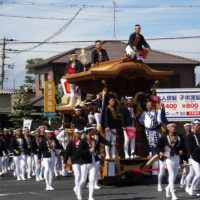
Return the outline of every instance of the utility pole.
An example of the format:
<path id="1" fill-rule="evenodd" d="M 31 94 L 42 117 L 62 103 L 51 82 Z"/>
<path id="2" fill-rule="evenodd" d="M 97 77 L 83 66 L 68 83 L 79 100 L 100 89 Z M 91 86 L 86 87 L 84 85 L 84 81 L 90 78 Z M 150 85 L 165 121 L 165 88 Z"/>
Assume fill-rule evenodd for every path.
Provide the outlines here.
<path id="1" fill-rule="evenodd" d="M 114 14 L 113 19 L 113 37 L 115 41 L 116 39 L 116 23 L 115 25 L 116 21 L 116 14 L 115 16 L 116 12 L 116 3 L 117 2 L 113 1 L 113 16 Z"/>
<path id="2" fill-rule="evenodd" d="M 5 59 L 6 57 L 5 52 L 6 38 L 4 37 L 2 45 L 3 45 L 2 52 L 2 64 L 1 68 L 0 81 L 0 89 L 3 89 L 4 82 L 4 78 L 5 70 L 4 71 L 5 63 Z"/>

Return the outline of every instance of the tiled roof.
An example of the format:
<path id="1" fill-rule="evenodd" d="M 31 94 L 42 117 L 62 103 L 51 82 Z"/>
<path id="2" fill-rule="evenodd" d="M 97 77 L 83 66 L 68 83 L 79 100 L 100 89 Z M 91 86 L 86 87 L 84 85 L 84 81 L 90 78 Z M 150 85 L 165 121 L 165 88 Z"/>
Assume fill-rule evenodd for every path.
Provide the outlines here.
<path id="1" fill-rule="evenodd" d="M 17 93 L 13 90 L 0 90 L 0 94 L 12 94 Z"/>
<path id="2" fill-rule="evenodd" d="M 197 61 L 179 56 L 174 55 L 163 52 L 158 51 L 152 49 L 149 53 L 149 54 L 145 62 L 148 64 L 182 64 L 195 65 L 199 65 L 200 63 L 199 61 Z M 104 48 L 106 49 L 109 56 L 110 60 L 122 58 L 126 57 L 125 56 L 124 51 L 126 44 L 120 41 L 106 41 L 102 42 Z M 47 65 L 51 63 L 66 63 L 69 61 L 69 57 L 71 52 L 74 51 L 78 54 L 80 54 L 80 48 L 75 48 L 77 49 L 72 49 L 61 54 L 52 57 L 38 64 L 30 66 L 33 68 Z M 95 45 L 92 45 L 85 48 L 85 52 L 87 55 L 87 57 L 88 63 L 91 59 L 91 52 L 95 47 Z"/>

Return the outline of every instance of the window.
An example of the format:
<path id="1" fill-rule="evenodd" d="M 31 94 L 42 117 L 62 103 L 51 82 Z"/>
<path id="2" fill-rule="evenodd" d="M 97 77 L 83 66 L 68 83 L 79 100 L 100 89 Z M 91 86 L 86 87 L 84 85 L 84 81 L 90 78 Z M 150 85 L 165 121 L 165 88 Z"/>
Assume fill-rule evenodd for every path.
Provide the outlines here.
<path id="1" fill-rule="evenodd" d="M 48 79 L 48 74 L 46 73 L 42 74 L 40 74 L 39 77 L 39 87 L 40 89 L 44 89 L 44 81 L 47 81 Z"/>

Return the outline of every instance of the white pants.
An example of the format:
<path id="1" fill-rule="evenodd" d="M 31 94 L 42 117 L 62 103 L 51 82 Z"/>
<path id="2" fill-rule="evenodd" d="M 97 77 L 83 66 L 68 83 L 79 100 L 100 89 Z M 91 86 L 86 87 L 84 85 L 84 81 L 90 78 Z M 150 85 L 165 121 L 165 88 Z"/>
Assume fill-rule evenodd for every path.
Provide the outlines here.
<path id="1" fill-rule="evenodd" d="M 95 113 L 94 115 L 97 125 L 100 125 L 101 123 L 101 113 Z"/>
<path id="2" fill-rule="evenodd" d="M 124 132 L 124 149 L 125 157 L 129 157 L 129 144 L 130 142 L 131 155 L 135 153 L 135 138 L 134 138 L 130 140 L 126 133 L 125 129 L 123 132 Z M 129 128 L 134 128 L 132 127 L 126 127 Z"/>
<path id="3" fill-rule="evenodd" d="M 7 155 L 4 155 L 2 158 L 2 169 L 3 173 L 7 173 L 8 172 L 9 158 Z"/>
<path id="4" fill-rule="evenodd" d="M 90 124 L 94 124 L 95 122 L 95 118 L 93 114 L 88 114 L 88 120 Z"/>
<path id="5" fill-rule="evenodd" d="M 55 164 L 55 153 L 53 152 L 51 152 L 51 157 L 49 158 L 43 158 L 44 172 L 44 178 L 46 183 L 46 187 L 52 187 L 52 183 L 54 170 Z"/>
<path id="6" fill-rule="evenodd" d="M 98 183 L 99 177 L 99 172 L 100 162 L 98 162 L 100 161 L 96 162 L 95 169 L 96 170 L 95 175 L 95 185 L 99 184 Z"/>
<path id="7" fill-rule="evenodd" d="M 114 144 L 115 143 L 116 139 L 116 129 L 111 129 L 110 131 L 106 131 L 106 139 L 112 143 L 110 144 Z M 110 148 L 109 146 L 105 146 L 106 157 L 109 158 L 110 158 Z M 111 148 L 111 155 L 113 159 L 115 156 L 115 146 L 113 145 Z"/>
<path id="8" fill-rule="evenodd" d="M 27 177 L 31 177 L 32 167 L 32 156 L 31 155 L 27 155 L 26 158 L 26 167 L 27 173 Z"/>
<path id="9" fill-rule="evenodd" d="M 171 157 L 166 159 L 166 166 L 168 170 L 168 186 L 170 190 L 172 197 L 175 196 L 175 191 L 174 186 L 175 180 L 177 176 L 179 168 L 180 157 L 176 155 L 175 155 Z"/>
<path id="10" fill-rule="evenodd" d="M 72 168 L 74 173 L 74 177 L 75 187 L 76 191 L 78 191 L 81 178 L 81 168 L 79 164 L 72 164 Z"/>
<path id="11" fill-rule="evenodd" d="M 189 168 L 189 172 L 187 176 L 185 182 L 186 180 L 186 188 L 189 188 L 193 178 L 195 174 L 194 169 L 192 165 L 192 162 L 190 157 L 189 161 L 190 167 Z"/>
<path id="12" fill-rule="evenodd" d="M 96 169 L 96 163 L 94 162 L 90 164 L 83 164 L 80 166 L 81 170 L 81 178 L 79 186 L 78 194 L 79 194 L 81 198 L 82 196 L 82 188 L 87 179 L 87 175 L 89 178 L 89 199 L 93 198 L 94 188 L 95 183 Z"/>
<path id="13" fill-rule="evenodd" d="M 38 162 L 38 156 L 36 153 L 34 156 L 35 167 L 35 171 L 36 179 L 39 179 L 40 171 L 41 167 L 41 163 Z"/>
<path id="14" fill-rule="evenodd" d="M 163 177 L 165 174 L 166 169 L 166 165 L 164 161 L 159 160 L 159 166 L 158 181 L 158 186 L 161 186 L 162 184 Z"/>
<path id="15" fill-rule="evenodd" d="M 126 54 L 130 55 L 131 59 L 134 59 L 135 55 L 137 59 L 138 60 L 143 60 L 143 58 L 136 52 L 132 49 L 130 45 L 127 45 L 127 47 L 125 49 Z"/>
<path id="16" fill-rule="evenodd" d="M 189 173 L 189 168 L 188 167 L 184 167 L 182 173 L 181 180 L 180 181 L 180 185 L 184 185 L 182 186 L 186 185 L 186 178 Z"/>
<path id="17" fill-rule="evenodd" d="M 14 156 L 15 170 L 17 178 L 21 178 L 19 177 L 25 178 L 25 162 L 26 164 L 25 160 L 26 160 L 24 153 L 20 153 L 22 154 L 18 156 Z"/>
<path id="18" fill-rule="evenodd" d="M 198 162 L 197 162 L 191 158 L 191 163 L 193 167 L 195 175 L 192 181 L 191 185 L 191 189 L 193 192 L 196 188 L 196 187 L 198 184 L 200 180 L 200 163 Z"/>
<path id="19" fill-rule="evenodd" d="M 44 163 L 42 158 L 41 164 L 40 173 L 39 177 L 42 178 L 43 178 L 44 174 Z"/>

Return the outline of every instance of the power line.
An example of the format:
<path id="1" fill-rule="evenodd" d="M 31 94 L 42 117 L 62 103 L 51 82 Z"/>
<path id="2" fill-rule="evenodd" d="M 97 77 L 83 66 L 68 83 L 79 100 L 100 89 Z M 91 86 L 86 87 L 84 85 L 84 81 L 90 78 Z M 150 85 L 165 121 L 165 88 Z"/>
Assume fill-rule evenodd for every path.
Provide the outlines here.
<path id="1" fill-rule="evenodd" d="M 81 7 L 70 20 L 66 23 L 57 31 L 51 36 L 46 39 L 40 43 L 39 43 L 36 45 L 27 49 L 19 51 L 18 53 L 20 53 L 32 50 L 46 43 L 50 40 L 54 38 L 55 37 L 60 34 L 67 29 L 70 25 L 76 18 L 84 7 Z"/>
<path id="2" fill-rule="evenodd" d="M 71 43 L 88 43 L 95 42 L 95 40 L 77 40 L 61 41 L 50 41 L 52 42 L 46 41 L 47 42 L 41 41 L 22 41 L 18 40 L 20 41 L 15 40 L 17 41 L 8 42 L 9 45 L 15 45 L 20 44 L 18 45 L 31 44 L 41 44 L 39 43 L 48 44 L 54 44 Z M 168 37 L 152 38 L 147 38 L 146 40 L 150 41 L 159 40 L 171 40 L 188 39 L 196 39 L 200 38 L 200 36 L 182 36 L 178 37 Z M 119 39 L 116 41 L 127 42 L 127 39 Z M 104 41 L 111 41 L 111 42 L 114 40 L 101 40 Z M 1 46 L 1 42 L 0 44 Z"/>
<path id="3" fill-rule="evenodd" d="M 8 4 L 14 5 L 31 6 L 39 6 L 62 7 L 82 7 L 99 8 L 113 8 L 113 5 L 108 5 L 86 4 L 69 4 L 49 3 L 45 3 L 27 2 L 23 2 L 9 1 L 5 1 L 5 2 L 1 0 L 0 3 L 1 5 Z M 117 8 L 199 8 L 200 6 L 200 5 L 196 4 L 196 5 L 189 4 L 187 5 L 176 5 L 172 4 L 168 5 L 136 5 L 138 4 L 132 5 L 126 5 L 120 4 L 122 5 L 118 5 Z"/>
<path id="4" fill-rule="evenodd" d="M 34 16 L 27 16 L 15 15 L 1 14 L 0 13 L 0 17 L 5 17 L 18 18 L 33 19 L 48 20 L 64 20 L 65 21 L 70 19 L 68 18 L 62 18 L 48 17 Z"/>

